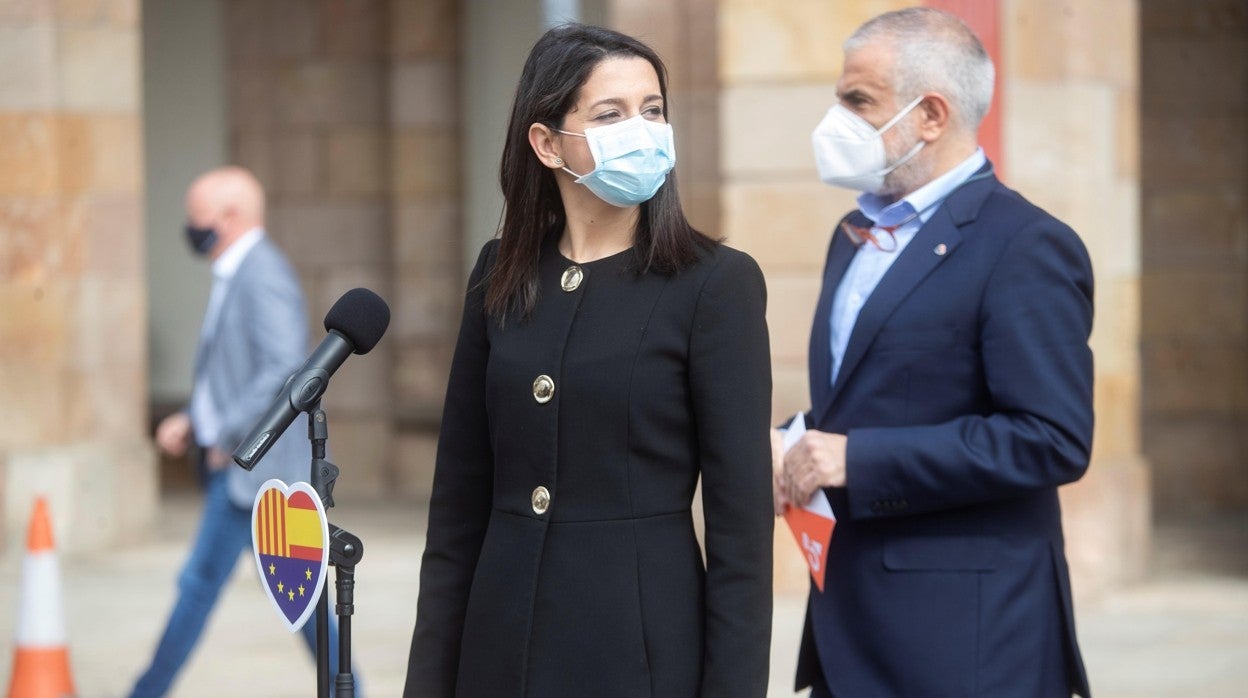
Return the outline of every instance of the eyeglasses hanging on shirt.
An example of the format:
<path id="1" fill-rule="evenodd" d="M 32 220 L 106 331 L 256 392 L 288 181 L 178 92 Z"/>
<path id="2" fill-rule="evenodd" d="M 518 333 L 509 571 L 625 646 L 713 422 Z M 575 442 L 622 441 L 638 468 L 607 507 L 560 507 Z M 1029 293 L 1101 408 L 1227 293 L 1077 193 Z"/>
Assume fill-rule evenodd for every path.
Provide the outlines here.
<path id="1" fill-rule="evenodd" d="M 903 225 L 913 219 L 917 214 L 910 216 L 901 223 L 890 226 L 857 226 L 846 220 L 841 223 L 841 229 L 853 244 L 857 247 L 861 247 L 868 242 L 877 249 L 883 252 L 891 253 L 897 250 L 897 241 L 894 232 Z M 883 235 L 877 235 L 877 231 Z"/>
<path id="2" fill-rule="evenodd" d="M 895 252 L 898 248 L 895 232 L 921 216 L 926 212 L 938 206 L 951 195 L 963 187 L 971 183 L 991 176 L 992 168 L 968 178 L 944 196 L 929 204 L 922 209 L 911 213 L 896 224 L 884 226 L 875 225 L 867 226 L 860 226 L 850 223 L 848 219 L 841 222 L 840 229 L 855 246 L 860 248 L 869 242 L 874 247 L 882 252 L 891 253 Z"/>

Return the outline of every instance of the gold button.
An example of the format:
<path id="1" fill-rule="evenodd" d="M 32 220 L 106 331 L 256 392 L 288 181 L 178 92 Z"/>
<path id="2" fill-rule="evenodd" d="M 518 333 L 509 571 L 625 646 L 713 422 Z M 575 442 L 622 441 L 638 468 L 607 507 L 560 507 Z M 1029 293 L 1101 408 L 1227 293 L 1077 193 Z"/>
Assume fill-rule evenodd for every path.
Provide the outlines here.
<path id="1" fill-rule="evenodd" d="M 551 502 L 551 496 L 549 490 L 543 486 L 539 486 L 533 490 L 531 497 L 531 506 L 535 514 L 540 515 L 545 514 L 549 509 Z"/>
<path id="2" fill-rule="evenodd" d="M 532 385 L 532 390 L 535 400 L 540 404 L 544 404 L 548 402 L 552 399 L 555 389 L 554 381 L 548 376 L 543 374 L 538 376 L 534 381 Z"/>
<path id="3" fill-rule="evenodd" d="M 577 265 L 572 265 L 563 272 L 561 279 L 561 286 L 563 291 L 568 292 L 576 290 L 583 280 L 583 270 Z"/>

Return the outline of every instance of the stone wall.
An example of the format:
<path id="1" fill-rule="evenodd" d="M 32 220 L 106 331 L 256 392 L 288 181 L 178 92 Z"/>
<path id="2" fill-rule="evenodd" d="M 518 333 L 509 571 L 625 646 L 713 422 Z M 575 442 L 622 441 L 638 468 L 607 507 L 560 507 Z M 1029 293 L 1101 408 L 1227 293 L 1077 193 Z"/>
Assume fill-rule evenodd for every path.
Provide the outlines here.
<path id="1" fill-rule="evenodd" d="M 269 190 L 269 229 L 297 268 L 309 298 L 314 337 L 320 339 L 323 314 L 343 292 L 358 285 L 373 289 L 389 301 L 393 317 L 387 335 L 368 356 L 352 358 L 335 376 L 324 405 L 329 416 L 331 457 L 343 468 L 339 492 L 378 495 L 406 487 L 421 487 L 405 469 L 411 461 L 429 458 L 429 424 L 435 424 L 458 316 L 461 275 L 458 253 L 457 174 L 456 8 L 451 0 L 229 0 L 226 11 L 231 150 L 236 161 L 253 169 Z"/>
<path id="2" fill-rule="evenodd" d="M 1143 447 L 1154 467 L 1158 516 L 1199 515 L 1248 507 L 1248 310 L 1248 4 L 1242 0 L 1207 0 L 1198 4 L 1174 0 L 1144 0 L 1140 3 L 1142 82 L 1142 276 Z"/>
<path id="3" fill-rule="evenodd" d="M 138 0 L 62 0 L 61 2 L 0 2 L 0 528 L 0 548 L 12 548 L 24 533 L 36 493 L 48 495 L 59 547 L 72 551 L 135 538 L 154 515 L 156 484 L 152 453 L 145 432 L 147 417 L 146 308 L 143 275 L 142 159 Z"/>

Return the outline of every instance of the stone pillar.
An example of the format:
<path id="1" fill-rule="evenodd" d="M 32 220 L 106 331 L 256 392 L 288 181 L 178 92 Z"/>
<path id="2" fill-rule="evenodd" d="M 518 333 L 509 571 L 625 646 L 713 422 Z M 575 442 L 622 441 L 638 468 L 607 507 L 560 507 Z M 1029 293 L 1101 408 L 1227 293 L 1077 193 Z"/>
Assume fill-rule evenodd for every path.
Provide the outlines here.
<path id="1" fill-rule="evenodd" d="M 393 379 L 398 429 L 392 483 L 398 493 L 424 499 L 431 488 L 438 427 L 462 306 L 465 277 L 461 208 L 460 73 L 459 3 L 452 0 L 391 0 L 389 14 L 390 97 L 388 119 L 392 146 L 390 208 L 393 225 L 391 253 L 394 299 L 390 341 L 396 356 Z"/>
<path id="2" fill-rule="evenodd" d="M 1144 0 L 1140 3 L 1142 87 L 1142 275 L 1143 445 L 1158 484 L 1155 499 L 1158 517 L 1203 515 L 1248 508 L 1248 479 L 1244 455 L 1248 447 L 1248 42 L 1248 4 L 1240 0 L 1210 0 L 1192 4 L 1179 0 Z"/>
<path id="3" fill-rule="evenodd" d="M 268 191 L 268 231 L 297 267 L 308 302 L 314 343 L 324 336 L 322 321 L 327 310 L 346 290 L 363 285 L 393 303 L 390 186 L 391 141 L 388 130 L 387 3 L 382 0 L 227 0 L 225 10 L 229 92 L 230 150 L 234 161 L 253 170 Z M 323 404 L 329 417 L 330 456 L 342 469 L 338 493 L 379 495 L 388 490 L 392 455 L 394 325 L 369 355 L 352 357 L 335 375 Z"/>
<path id="4" fill-rule="evenodd" d="M 1009 169 L 1007 184 L 1075 228 L 1089 249 L 1096 278 L 1096 315 L 1091 343 L 1096 363 L 1095 410 L 1097 419 L 1091 468 L 1081 481 L 1062 490 L 1068 555 L 1076 594 L 1087 597 L 1143 575 L 1150 541 L 1150 481 L 1140 447 L 1139 421 L 1140 391 L 1140 286 L 1138 26 L 1135 0 L 1108 0 L 1097 3 L 1043 0 L 1002 0 L 1004 109 L 1003 138 Z"/>
<path id="5" fill-rule="evenodd" d="M 451 0 L 228 0 L 226 7 L 231 113 L 231 150 L 236 161 L 253 169 L 269 189 L 269 228 L 298 270 L 310 301 L 314 337 L 323 336 L 322 316 L 341 294 L 356 285 L 371 288 L 387 299 L 393 316 L 386 336 L 369 355 L 350 359 L 333 379 L 324 405 L 330 418 L 330 455 L 343 469 L 339 492 L 378 496 L 391 493 L 419 494 L 428 489 L 436 428 L 459 316 L 463 279 L 460 255 L 457 4 Z"/>
<path id="6" fill-rule="evenodd" d="M 21 540 L 36 494 L 48 495 L 60 549 L 86 549 L 135 538 L 154 517 L 156 497 L 154 459 L 147 434 L 146 311 L 143 272 L 143 193 L 138 5 L 136 0 L 0 4 L 0 238 L 0 472 L 0 549 Z"/>

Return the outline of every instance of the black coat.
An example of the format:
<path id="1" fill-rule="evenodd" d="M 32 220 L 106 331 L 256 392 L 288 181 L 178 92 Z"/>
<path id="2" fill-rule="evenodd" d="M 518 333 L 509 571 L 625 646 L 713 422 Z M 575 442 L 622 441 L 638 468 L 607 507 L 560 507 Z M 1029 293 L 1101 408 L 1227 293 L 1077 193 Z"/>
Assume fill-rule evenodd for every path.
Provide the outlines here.
<path id="1" fill-rule="evenodd" d="M 561 256 L 552 240 L 540 260 L 540 298 L 530 319 L 500 325 L 483 314 L 483 281 L 494 261 L 497 242 L 485 245 L 471 278 L 445 403 L 405 696 L 520 697 L 765 696 L 767 686 L 772 602 L 772 529 L 769 434 L 771 384 L 763 276 L 751 257 L 721 245 L 703 253 L 697 264 L 675 275 L 637 274 L 631 250 L 580 266 L 584 279 L 571 291 L 560 286 L 572 262 Z M 699 474 L 702 478 L 707 562 L 704 569 L 690 507 Z"/>

